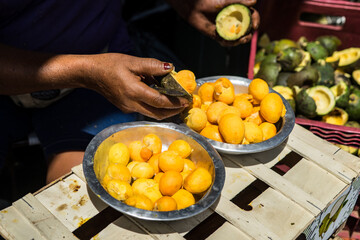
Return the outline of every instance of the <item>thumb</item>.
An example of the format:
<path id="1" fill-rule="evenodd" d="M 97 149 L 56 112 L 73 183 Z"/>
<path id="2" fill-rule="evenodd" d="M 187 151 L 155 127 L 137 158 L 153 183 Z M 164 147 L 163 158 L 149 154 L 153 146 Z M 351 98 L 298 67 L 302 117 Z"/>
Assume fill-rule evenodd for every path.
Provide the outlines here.
<path id="1" fill-rule="evenodd" d="M 223 7 L 231 4 L 238 3 L 248 6 L 248 7 L 253 6 L 255 5 L 257 1 L 255 0 L 225 0 L 221 1 L 222 8 Z"/>
<path id="2" fill-rule="evenodd" d="M 133 66 L 133 71 L 135 71 L 138 75 L 153 76 L 161 76 L 166 74 L 172 71 L 174 67 L 172 63 L 165 62 L 152 58 L 140 58 L 140 61 L 134 65 Z"/>

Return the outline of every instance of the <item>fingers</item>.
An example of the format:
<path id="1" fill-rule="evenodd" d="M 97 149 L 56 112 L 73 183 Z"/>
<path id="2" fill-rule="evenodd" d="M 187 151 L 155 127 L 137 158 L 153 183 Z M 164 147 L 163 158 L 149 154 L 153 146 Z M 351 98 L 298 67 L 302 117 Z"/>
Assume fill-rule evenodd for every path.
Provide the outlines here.
<path id="1" fill-rule="evenodd" d="M 260 16 L 259 12 L 255 9 L 254 8 L 250 8 L 252 11 L 252 27 L 255 31 L 256 30 L 259 28 L 260 22 Z"/>
<path id="2" fill-rule="evenodd" d="M 153 76 L 160 76 L 165 75 L 173 70 L 173 65 L 170 63 L 165 62 L 152 58 L 136 58 L 136 62 L 130 64 L 131 69 L 136 75 Z"/>
<path id="3" fill-rule="evenodd" d="M 248 7 L 253 6 L 256 4 L 257 0 L 221 0 L 220 2 L 219 0 L 219 5 L 223 6 L 223 7 L 231 4 L 238 3 L 248 6 Z"/>

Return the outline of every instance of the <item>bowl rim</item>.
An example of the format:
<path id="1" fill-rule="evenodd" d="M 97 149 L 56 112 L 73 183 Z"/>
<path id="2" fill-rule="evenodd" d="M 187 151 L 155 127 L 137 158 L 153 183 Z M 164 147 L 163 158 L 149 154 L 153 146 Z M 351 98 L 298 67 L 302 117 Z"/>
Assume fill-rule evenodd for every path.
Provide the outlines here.
<path id="1" fill-rule="evenodd" d="M 245 145 L 224 143 L 210 139 L 206 138 L 206 139 L 218 152 L 227 154 L 236 155 L 256 153 L 266 151 L 274 148 L 278 146 L 286 140 L 290 134 L 294 127 L 295 123 L 295 115 L 288 101 L 280 94 L 271 88 L 269 86 L 269 92 L 274 92 L 278 94 L 281 98 L 286 108 L 286 113 L 283 119 L 283 125 L 279 132 L 273 137 L 265 141 L 258 143 L 247 144 Z M 233 83 L 239 83 L 243 86 L 248 86 L 251 81 L 250 79 L 238 76 L 226 75 L 218 75 L 216 76 L 211 76 L 197 79 L 197 88 L 201 85 L 206 82 L 213 82 L 220 78 L 227 78 Z M 181 124 L 186 126 L 185 122 Z"/>
<path id="2" fill-rule="evenodd" d="M 86 148 L 82 165 L 85 178 L 88 185 L 93 192 L 98 197 L 109 206 L 126 215 L 145 220 L 162 221 L 169 221 L 185 219 L 201 213 L 210 207 L 219 198 L 225 182 L 225 167 L 221 157 L 217 151 L 213 147 L 204 137 L 194 132 L 187 127 L 172 123 L 160 123 L 145 121 L 137 121 L 135 122 L 131 122 L 116 124 L 105 129 L 95 135 Z M 113 134 L 122 130 L 130 128 L 145 127 L 154 127 L 167 128 L 188 136 L 192 138 L 207 151 L 214 165 L 214 170 L 215 174 L 214 181 L 210 189 L 198 202 L 184 209 L 165 212 L 144 210 L 130 206 L 112 197 L 102 186 L 96 176 L 94 169 L 94 158 L 96 151 L 102 142 Z"/>

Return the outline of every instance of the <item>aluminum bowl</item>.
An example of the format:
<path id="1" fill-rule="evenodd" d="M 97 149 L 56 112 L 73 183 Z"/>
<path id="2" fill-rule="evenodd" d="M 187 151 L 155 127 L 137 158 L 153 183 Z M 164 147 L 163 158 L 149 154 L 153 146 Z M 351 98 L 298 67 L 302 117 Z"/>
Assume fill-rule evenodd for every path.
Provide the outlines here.
<path id="1" fill-rule="evenodd" d="M 142 121 L 114 125 L 110 126 L 99 133 L 92 139 L 86 149 L 83 162 L 83 170 L 87 183 L 92 191 L 103 201 L 108 205 L 124 214 L 141 219 L 159 221 L 167 221 L 178 220 L 188 218 L 201 213 L 212 205 L 220 195 L 225 179 L 225 167 L 219 154 L 205 138 L 194 132 L 187 127 L 172 123 L 158 123 Z M 213 178 L 213 182 L 209 190 L 195 204 L 184 209 L 166 212 L 142 210 L 128 205 L 112 197 L 102 186 L 99 179 L 103 179 L 108 163 L 108 152 L 110 147 L 117 142 L 128 144 L 132 141 L 139 140 L 149 133 L 157 134 L 161 138 L 163 146 L 162 151 L 166 150 L 171 143 L 175 140 L 180 139 L 187 141 L 194 150 L 190 156 L 190 159 L 195 162 L 197 166 L 208 168 Z"/>
<path id="2" fill-rule="evenodd" d="M 269 150 L 278 146 L 287 139 L 293 128 L 295 124 L 295 115 L 289 103 L 279 93 L 286 108 L 286 113 L 284 117 L 276 124 L 278 132 L 275 136 L 263 142 L 243 145 L 241 144 L 232 144 L 224 143 L 210 139 L 206 138 L 217 151 L 221 153 L 236 155 L 245 154 L 255 153 L 264 151 Z M 234 85 L 235 93 L 248 93 L 248 87 L 251 81 L 251 80 L 246 78 L 234 76 L 210 76 L 212 77 L 201 78 L 197 79 L 197 87 L 194 92 L 194 94 L 197 94 L 198 89 L 203 83 L 208 82 L 214 82 L 221 77 L 225 77 L 229 79 L 232 83 Z M 277 92 L 272 89 L 270 87 L 270 92 Z"/>

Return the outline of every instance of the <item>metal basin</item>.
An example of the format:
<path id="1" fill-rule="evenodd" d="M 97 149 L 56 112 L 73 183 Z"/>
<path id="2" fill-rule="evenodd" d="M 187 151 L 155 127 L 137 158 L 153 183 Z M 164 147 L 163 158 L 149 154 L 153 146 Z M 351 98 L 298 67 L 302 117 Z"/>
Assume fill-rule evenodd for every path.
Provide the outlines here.
<path id="1" fill-rule="evenodd" d="M 193 216 L 202 212 L 211 206 L 220 195 L 225 179 L 225 169 L 221 158 L 217 151 L 207 142 L 205 138 L 194 132 L 187 127 L 172 123 L 159 123 L 140 121 L 135 122 L 113 125 L 102 131 L 94 137 L 87 147 L 83 162 L 83 170 L 87 183 L 92 191 L 103 201 L 110 206 L 124 214 L 132 216 L 141 219 L 159 221 L 168 221 L 184 219 Z M 166 150 L 171 143 L 175 140 L 180 139 L 186 140 L 194 150 L 189 158 L 198 166 L 208 168 L 213 178 L 213 183 L 206 193 L 193 205 L 184 209 L 165 212 L 144 210 L 129 206 L 124 203 L 113 198 L 102 186 L 99 180 L 103 178 L 108 164 L 108 152 L 110 147 L 117 142 L 121 142 L 128 145 L 132 141 L 142 139 L 145 135 L 151 133 L 157 134 L 161 138 L 163 146 L 162 151 Z"/>
<path id="2" fill-rule="evenodd" d="M 242 145 L 243 144 L 232 144 L 224 143 L 216 141 L 206 138 L 209 143 L 220 153 L 232 154 L 234 155 L 255 153 L 264 151 L 269 150 L 278 146 L 287 139 L 293 128 L 295 124 L 295 116 L 293 111 L 289 103 L 279 94 L 281 97 L 286 108 L 286 113 L 284 117 L 280 119 L 278 123 L 276 123 L 277 130 L 277 134 L 273 137 L 265 141 L 258 143 Z M 197 87 L 193 94 L 197 94 L 198 89 L 203 83 L 208 82 L 214 82 L 221 77 L 225 77 L 229 79 L 232 83 L 234 85 L 235 93 L 248 93 L 248 87 L 251 81 L 251 80 L 246 78 L 234 76 L 212 76 L 209 77 L 197 79 Z M 272 88 L 269 92 L 275 92 Z"/>

